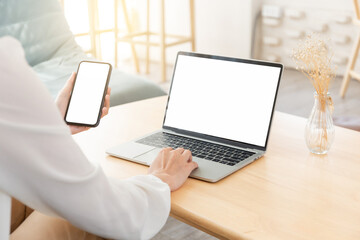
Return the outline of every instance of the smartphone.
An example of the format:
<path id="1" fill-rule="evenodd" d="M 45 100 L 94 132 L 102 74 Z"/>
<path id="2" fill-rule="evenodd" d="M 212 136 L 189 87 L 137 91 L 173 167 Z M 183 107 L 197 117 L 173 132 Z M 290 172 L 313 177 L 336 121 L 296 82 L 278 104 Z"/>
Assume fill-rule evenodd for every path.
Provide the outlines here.
<path id="1" fill-rule="evenodd" d="M 83 61 L 79 63 L 74 84 L 65 115 L 65 121 L 67 124 L 83 126 L 95 127 L 99 124 L 106 94 L 111 74 L 112 68 L 111 64 L 102 62 Z"/>

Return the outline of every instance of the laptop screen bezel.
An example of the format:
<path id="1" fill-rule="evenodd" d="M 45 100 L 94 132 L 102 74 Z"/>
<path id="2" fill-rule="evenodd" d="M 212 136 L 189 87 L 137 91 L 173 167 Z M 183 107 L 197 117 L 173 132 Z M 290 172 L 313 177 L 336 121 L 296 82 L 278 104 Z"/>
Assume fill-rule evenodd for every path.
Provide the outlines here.
<path id="1" fill-rule="evenodd" d="M 189 136 L 217 142 L 223 144 L 231 145 L 237 147 L 253 149 L 261 150 L 266 151 L 272 123 L 276 102 L 281 78 L 283 70 L 283 65 L 279 63 L 269 62 L 256 60 L 244 59 L 229 57 L 220 56 L 204 54 L 189 52 L 180 51 L 177 55 L 173 72 L 172 79 L 169 91 L 164 117 L 162 126 L 163 130 L 165 130 L 179 134 L 185 135 Z M 280 68 L 279 79 L 278 77 L 276 91 L 274 97 L 273 105 L 271 113 L 270 120 L 265 143 L 265 146 L 260 146 L 242 142 L 228 139 L 195 132 L 176 128 L 163 125 L 165 124 L 165 122 L 172 88 L 178 60 L 180 55 L 205 58 L 220 60 L 236 62 L 266 66 L 276 67 Z"/>

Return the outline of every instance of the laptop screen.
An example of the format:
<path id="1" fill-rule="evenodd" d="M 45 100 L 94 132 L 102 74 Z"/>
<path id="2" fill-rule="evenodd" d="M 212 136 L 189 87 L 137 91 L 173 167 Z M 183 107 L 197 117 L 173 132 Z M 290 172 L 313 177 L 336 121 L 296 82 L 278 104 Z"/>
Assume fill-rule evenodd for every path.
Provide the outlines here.
<path id="1" fill-rule="evenodd" d="M 176 64 L 164 123 L 164 127 L 168 127 L 235 141 L 262 147 L 266 147 L 268 134 L 279 81 L 283 65 L 262 62 L 189 53 L 179 53 Z"/>

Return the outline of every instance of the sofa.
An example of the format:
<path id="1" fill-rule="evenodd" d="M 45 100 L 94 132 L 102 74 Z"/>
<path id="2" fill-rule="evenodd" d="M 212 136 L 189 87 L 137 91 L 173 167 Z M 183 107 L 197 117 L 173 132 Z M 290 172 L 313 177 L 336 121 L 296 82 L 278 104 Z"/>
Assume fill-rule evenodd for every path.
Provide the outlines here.
<path id="1" fill-rule="evenodd" d="M 71 31 L 67 23 L 61 6 L 58 0 L 7 0 L 5 1 L 0 1 L 0 37 L 8 35 L 18 39 L 21 43 L 25 51 L 25 55 L 29 64 L 49 90 L 54 99 L 72 72 L 77 70 L 78 63 L 82 60 L 95 60 L 86 55 L 83 51 L 77 44 Z M 111 101 L 111 106 L 117 105 L 158 96 L 165 95 L 161 88 L 147 79 L 125 73 L 117 69 L 113 69 L 110 82 L 110 87 L 112 88 Z"/>

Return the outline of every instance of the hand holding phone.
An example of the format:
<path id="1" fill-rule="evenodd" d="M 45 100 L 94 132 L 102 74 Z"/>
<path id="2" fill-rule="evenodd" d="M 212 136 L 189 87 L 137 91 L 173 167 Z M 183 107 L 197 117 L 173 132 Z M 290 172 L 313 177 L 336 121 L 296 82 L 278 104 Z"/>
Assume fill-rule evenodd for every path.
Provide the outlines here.
<path id="1" fill-rule="evenodd" d="M 110 78 L 112 68 L 110 64 L 101 62 L 82 61 L 79 65 L 73 87 L 65 114 L 65 122 L 71 125 L 80 126 L 95 127 L 99 124 L 102 113 L 102 109 L 104 104 L 104 98 L 106 94 Z"/>

